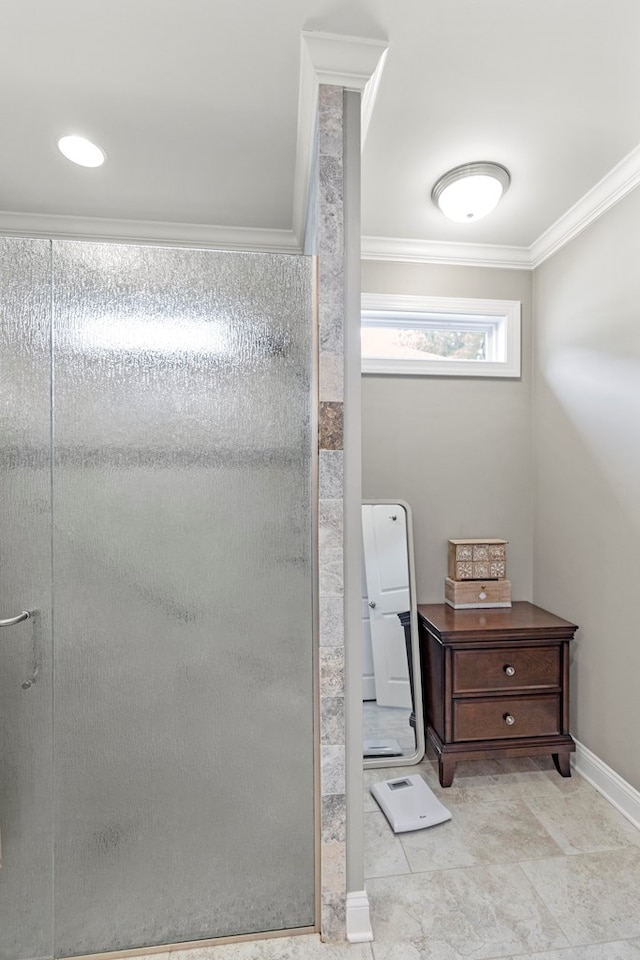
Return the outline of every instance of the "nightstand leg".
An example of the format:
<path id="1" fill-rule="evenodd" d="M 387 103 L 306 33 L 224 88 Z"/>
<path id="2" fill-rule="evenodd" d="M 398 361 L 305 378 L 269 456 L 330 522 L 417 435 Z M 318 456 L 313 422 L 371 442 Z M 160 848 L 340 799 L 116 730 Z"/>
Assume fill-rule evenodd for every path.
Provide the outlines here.
<path id="1" fill-rule="evenodd" d="M 566 752 L 552 754 L 552 757 L 557 770 L 564 777 L 571 777 L 570 760 L 570 755 L 568 751 Z"/>
<path id="2" fill-rule="evenodd" d="M 451 787 L 454 778 L 456 762 L 453 759 L 440 756 L 439 761 L 439 782 L 442 787 Z"/>

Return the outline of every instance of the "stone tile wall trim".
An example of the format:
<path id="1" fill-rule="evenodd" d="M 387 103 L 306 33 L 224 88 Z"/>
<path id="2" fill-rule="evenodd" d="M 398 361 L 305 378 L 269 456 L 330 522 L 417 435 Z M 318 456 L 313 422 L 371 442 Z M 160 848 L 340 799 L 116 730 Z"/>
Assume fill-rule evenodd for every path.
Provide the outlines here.
<path id="1" fill-rule="evenodd" d="M 319 418 L 319 500 L 318 504 L 319 646 L 321 844 L 320 851 L 320 924 L 323 941 L 343 941 L 346 937 L 346 837 L 344 667 L 344 625 L 343 504 L 344 482 L 343 426 L 344 372 L 344 317 L 343 106 L 344 92 L 342 87 L 320 85 L 318 106 L 318 180 L 316 217 L 318 266 Z"/>
<path id="2" fill-rule="evenodd" d="M 343 402 L 327 401 L 321 400 L 319 404 L 319 450 L 343 450 Z"/>

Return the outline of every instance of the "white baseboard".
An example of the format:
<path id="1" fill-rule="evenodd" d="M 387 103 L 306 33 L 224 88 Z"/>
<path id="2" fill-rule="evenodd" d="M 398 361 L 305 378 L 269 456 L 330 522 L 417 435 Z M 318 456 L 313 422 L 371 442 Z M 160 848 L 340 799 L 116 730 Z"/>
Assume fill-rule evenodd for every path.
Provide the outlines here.
<path id="1" fill-rule="evenodd" d="M 596 789 L 627 819 L 640 830 L 640 793 L 580 742 L 576 741 L 576 750 L 573 765 L 576 771 Z"/>
<path id="2" fill-rule="evenodd" d="M 374 940 L 370 919 L 369 902 L 366 890 L 347 893 L 346 912 L 346 920 L 347 940 L 354 943 L 361 942 L 368 942 Z"/>

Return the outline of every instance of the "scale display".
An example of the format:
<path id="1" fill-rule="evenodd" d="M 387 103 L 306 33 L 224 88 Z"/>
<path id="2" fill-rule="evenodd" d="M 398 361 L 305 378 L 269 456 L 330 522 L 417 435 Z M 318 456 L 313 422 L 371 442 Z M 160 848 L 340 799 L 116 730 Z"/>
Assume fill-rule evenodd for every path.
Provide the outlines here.
<path id="1" fill-rule="evenodd" d="M 451 819 L 451 813 L 438 799 L 420 775 L 397 778 L 372 784 L 370 790 L 391 825 L 394 833 L 414 831 L 439 824 Z"/>

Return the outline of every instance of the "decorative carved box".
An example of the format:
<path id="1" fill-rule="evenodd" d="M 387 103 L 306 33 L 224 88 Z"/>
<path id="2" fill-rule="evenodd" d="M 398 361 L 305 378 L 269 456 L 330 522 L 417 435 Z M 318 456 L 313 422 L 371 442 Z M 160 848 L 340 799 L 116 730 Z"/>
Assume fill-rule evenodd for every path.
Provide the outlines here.
<path id="1" fill-rule="evenodd" d="M 448 577 L 454 581 L 467 580 L 495 580 L 506 579 L 506 540 L 498 539 L 456 539 L 449 540 L 448 559 Z"/>
<path id="2" fill-rule="evenodd" d="M 445 603 L 456 609 L 483 607 L 511 607 L 511 583 L 506 577 L 506 549 L 507 541 L 502 539 L 456 539 L 448 541 L 448 575 L 445 580 Z"/>

